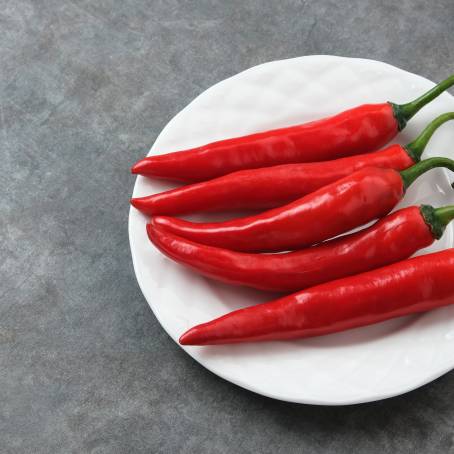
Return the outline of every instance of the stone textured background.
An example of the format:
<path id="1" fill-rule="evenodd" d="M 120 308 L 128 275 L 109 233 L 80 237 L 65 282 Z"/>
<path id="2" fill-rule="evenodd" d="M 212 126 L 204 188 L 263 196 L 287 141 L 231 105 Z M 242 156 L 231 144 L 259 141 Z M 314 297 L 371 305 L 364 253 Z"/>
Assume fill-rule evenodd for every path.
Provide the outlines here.
<path id="1" fill-rule="evenodd" d="M 0 179 L 1 183 L 0 214 L 0 453 L 278 453 L 441 453 L 454 452 L 454 373 L 450 373 L 435 382 L 407 395 L 381 402 L 350 407 L 327 408 L 287 404 L 255 395 L 221 380 L 201 367 L 174 344 L 160 327 L 139 290 L 132 268 L 127 235 L 128 201 L 134 182 L 128 166 L 144 154 L 165 124 L 194 97 L 214 83 L 254 65 L 271 60 L 317 53 L 376 58 L 438 81 L 454 71 L 454 48 L 452 38 L 454 7 L 452 0 L 436 1 L 276 1 L 0 0 Z"/>

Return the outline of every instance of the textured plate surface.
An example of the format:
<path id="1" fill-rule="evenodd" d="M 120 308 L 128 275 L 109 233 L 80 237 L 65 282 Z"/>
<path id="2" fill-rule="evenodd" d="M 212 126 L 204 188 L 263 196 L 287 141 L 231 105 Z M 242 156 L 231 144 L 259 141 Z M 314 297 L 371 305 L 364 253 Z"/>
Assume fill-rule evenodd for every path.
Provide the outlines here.
<path id="1" fill-rule="evenodd" d="M 346 332 L 307 340 L 210 347 L 182 347 L 197 361 L 216 374 L 247 389 L 273 398 L 300 403 L 341 405 L 376 400 L 407 392 L 436 378 L 454 367 L 454 306 Z M 204 92 L 170 121 L 153 145 L 150 154 L 158 154 L 194 146 L 221 139 L 313 120 L 364 103 L 391 101 L 399 103 L 411 100 L 433 86 L 433 82 L 381 62 L 328 56 L 311 56 L 262 64 L 223 81 Z M 186 329 L 232 310 L 273 299 L 276 295 L 240 288 L 234 288 L 205 279 L 162 256 L 148 241 L 145 229 L 146 217 L 131 208 L 129 219 L 129 234 L 135 273 L 144 295 L 162 326 L 175 341 Z M 427 203 L 437 206 L 454 203 L 454 199 L 447 172 L 436 169 L 423 176 L 408 192 L 398 208 L 414 204 Z M 417 135 L 427 123 L 437 115 L 454 109 L 454 97 L 444 94 L 418 113 L 396 140 L 404 145 Z M 428 146 L 425 156 L 449 155 L 453 146 L 454 121 L 441 127 Z M 137 197 L 167 189 L 171 185 L 137 177 L 133 195 Z M 450 225 L 442 239 L 420 253 L 451 247 L 453 243 L 453 231 Z"/>

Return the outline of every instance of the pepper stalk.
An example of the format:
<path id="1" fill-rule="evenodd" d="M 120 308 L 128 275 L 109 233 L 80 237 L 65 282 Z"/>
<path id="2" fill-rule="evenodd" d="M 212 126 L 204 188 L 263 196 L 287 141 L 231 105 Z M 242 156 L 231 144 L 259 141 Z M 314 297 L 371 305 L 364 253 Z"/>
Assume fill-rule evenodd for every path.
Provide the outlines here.
<path id="1" fill-rule="evenodd" d="M 454 161 L 448 158 L 440 157 L 432 157 L 424 160 L 400 172 L 404 185 L 405 190 L 420 176 L 430 170 L 436 168 L 443 167 L 448 169 L 454 172 Z"/>
<path id="2" fill-rule="evenodd" d="M 408 103 L 402 104 L 397 104 L 390 102 L 391 106 L 392 106 L 394 115 L 398 123 L 398 127 L 399 131 L 403 129 L 411 118 L 422 108 L 437 97 L 443 92 L 454 85 L 454 74 L 453 74 L 416 99 Z"/>

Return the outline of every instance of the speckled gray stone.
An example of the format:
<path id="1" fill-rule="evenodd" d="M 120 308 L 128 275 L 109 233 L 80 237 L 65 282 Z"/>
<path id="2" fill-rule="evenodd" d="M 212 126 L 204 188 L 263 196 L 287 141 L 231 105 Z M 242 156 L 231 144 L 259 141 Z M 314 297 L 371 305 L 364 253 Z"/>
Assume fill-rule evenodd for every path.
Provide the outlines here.
<path id="1" fill-rule="evenodd" d="M 454 372 L 407 395 L 381 402 L 349 407 L 328 408 L 287 404 L 252 394 L 212 375 L 179 349 L 160 327 L 139 290 L 132 268 L 127 235 L 128 201 L 134 182 L 128 166 L 145 153 L 165 123 L 194 97 L 214 83 L 247 68 L 266 61 L 316 53 L 366 57 L 382 60 L 438 81 L 454 71 L 453 41 L 454 7 L 452 0 L 351 1 L 280 1 L 0 0 L 0 151 L 1 155 L 0 242 L 1 266 L 0 309 L 0 454 L 105 453 L 363 453 L 454 453 Z"/>

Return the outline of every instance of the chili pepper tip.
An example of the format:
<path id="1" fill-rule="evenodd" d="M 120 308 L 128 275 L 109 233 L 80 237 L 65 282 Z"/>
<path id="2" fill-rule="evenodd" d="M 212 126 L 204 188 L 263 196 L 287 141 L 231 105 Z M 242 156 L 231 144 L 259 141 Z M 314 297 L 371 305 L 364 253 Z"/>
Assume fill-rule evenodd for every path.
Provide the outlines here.
<path id="1" fill-rule="evenodd" d="M 147 163 L 146 159 L 142 159 L 138 161 L 131 167 L 131 173 L 134 174 L 140 174 L 144 171 L 143 170 L 150 166 Z"/>
<path id="2" fill-rule="evenodd" d="M 164 216 L 153 216 L 148 223 L 155 227 L 161 227 L 168 230 L 169 228 L 169 224 L 172 225 L 172 217 Z"/>
<path id="3" fill-rule="evenodd" d="M 201 342 L 199 338 L 198 340 L 197 330 L 198 332 L 197 327 L 194 327 L 183 333 L 179 339 L 180 346 L 181 345 L 196 345 Z"/>
<path id="4" fill-rule="evenodd" d="M 158 232 L 165 232 L 165 229 L 161 228 L 160 226 L 153 222 L 153 217 L 150 222 L 147 223 L 146 228 L 147 234 L 150 241 L 154 244 L 155 244 L 155 239 Z"/>
<path id="5" fill-rule="evenodd" d="M 151 223 L 147 223 L 146 228 L 147 234 L 149 239 L 153 242 L 153 231 L 154 229 L 152 224 Z"/>
<path id="6" fill-rule="evenodd" d="M 143 211 L 144 205 L 143 207 L 144 203 L 143 198 L 131 198 L 130 200 L 130 204 L 135 208 L 139 210 L 139 211 Z"/>

